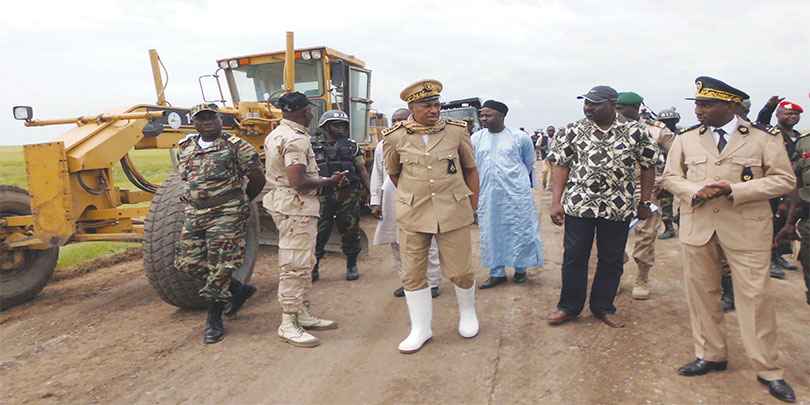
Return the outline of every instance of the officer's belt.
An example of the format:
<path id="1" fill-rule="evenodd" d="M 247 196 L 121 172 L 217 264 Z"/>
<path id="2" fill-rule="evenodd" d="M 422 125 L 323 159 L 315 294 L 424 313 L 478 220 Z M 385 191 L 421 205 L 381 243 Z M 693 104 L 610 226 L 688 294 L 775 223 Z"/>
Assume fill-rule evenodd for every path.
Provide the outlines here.
<path id="1" fill-rule="evenodd" d="M 205 209 L 214 207 L 234 200 L 241 199 L 244 191 L 240 188 L 236 188 L 222 194 L 212 197 L 204 199 L 192 199 L 185 196 L 184 200 L 196 209 Z"/>

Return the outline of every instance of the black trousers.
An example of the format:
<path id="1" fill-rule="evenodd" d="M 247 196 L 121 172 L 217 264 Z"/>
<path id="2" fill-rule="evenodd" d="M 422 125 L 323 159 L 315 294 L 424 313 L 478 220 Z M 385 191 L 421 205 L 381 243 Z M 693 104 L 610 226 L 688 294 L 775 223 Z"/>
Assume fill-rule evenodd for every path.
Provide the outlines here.
<path id="1" fill-rule="evenodd" d="M 562 268 L 562 289 L 558 309 L 577 316 L 583 309 L 587 295 L 588 267 L 594 236 L 596 236 L 598 255 L 598 263 L 590 294 L 590 309 L 593 314 L 615 313 L 616 309 L 613 304 L 623 271 L 624 251 L 628 236 L 629 221 L 613 221 L 602 218 L 583 218 L 566 215 L 564 231 L 564 254 Z"/>

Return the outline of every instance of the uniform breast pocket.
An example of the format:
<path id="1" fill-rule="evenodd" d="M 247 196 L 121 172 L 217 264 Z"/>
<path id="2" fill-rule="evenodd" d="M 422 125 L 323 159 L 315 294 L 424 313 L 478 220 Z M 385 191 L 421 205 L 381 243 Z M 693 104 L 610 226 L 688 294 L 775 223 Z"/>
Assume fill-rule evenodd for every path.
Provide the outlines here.
<path id="1" fill-rule="evenodd" d="M 411 177 L 422 178 L 426 177 L 427 174 L 425 165 L 422 164 L 422 160 L 420 156 L 414 153 L 407 152 L 400 152 L 400 160 L 402 165 L 402 169 L 404 173 L 410 175 Z"/>
<path id="2" fill-rule="evenodd" d="M 732 162 L 735 166 L 735 170 L 739 171 L 741 180 L 746 181 L 763 177 L 762 159 L 757 158 L 737 157 L 733 157 Z"/>
<path id="3" fill-rule="evenodd" d="M 227 151 L 218 151 L 199 156 L 198 158 L 202 159 L 199 169 L 203 178 L 207 180 L 222 180 L 227 179 L 232 176 L 232 167 L 233 163 L 230 158 Z"/>
<path id="4" fill-rule="evenodd" d="M 445 153 L 437 156 L 439 163 L 439 167 L 435 169 L 439 174 L 444 175 L 453 175 L 457 173 L 460 169 L 457 153 L 454 152 L 450 153 Z"/>
<path id="5" fill-rule="evenodd" d="M 707 171 L 707 156 L 687 156 L 685 160 L 685 164 L 687 168 L 686 178 L 691 181 L 701 181 L 706 179 Z"/>

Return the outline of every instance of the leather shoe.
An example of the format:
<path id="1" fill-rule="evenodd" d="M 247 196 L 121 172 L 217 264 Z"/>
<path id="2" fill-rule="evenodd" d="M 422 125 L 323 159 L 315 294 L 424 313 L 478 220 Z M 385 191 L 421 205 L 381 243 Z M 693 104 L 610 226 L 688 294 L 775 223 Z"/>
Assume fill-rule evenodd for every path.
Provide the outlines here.
<path id="1" fill-rule="evenodd" d="M 593 316 L 598 319 L 607 325 L 613 328 L 624 328 L 625 324 L 617 315 L 608 313 L 597 313 Z"/>
<path id="2" fill-rule="evenodd" d="M 776 263 L 777 262 L 772 262 L 770 269 L 770 277 L 772 278 L 781 279 L 785 279 L 785 274 L 783 268 Z"/>
<path id="3" fill-rule="evenodd" d="M 757 376 L 757 380 L 762 384 L 768 386 L 769 393 L 774 397 L 782 401 L 791 403 L 796 402 L 796 397 L 794 391 L 786 381 L 782 379 L 776 380 L 768 381 Z"/>
<path id="4" fill-rule="evenodd" d="M 704 361 L 703 359 L 697 358 L 697 359 L 689 363 L 678 369 L 678 374 L 682 376 L 695 376 L 704 375 L 712 371 L 723 371 L 727 369 L 727 361 L 714 362 L 710 361 Z"/>
<path id="5" fill-rule="evenodd" d="M 573 320 L 577 318 L 577 316 L 564 311 L 558 309 L 547 316 L 547 321 L 549 325 L 559 325 L 566 322 Z"/>
<path id="6" fill-rule="evenodd" d="M 517 284 L 522 284 L 526 282 L 527 280 L 527 273 L 525 272 L 519 272 L 521 273 L 516 272 L 513 277 L 513 282 Z"/>
<path id="7" fill-rule="evenodd" d="M 400 287 L 395 290 L 394 290 L 393 294 L 396 298 L 397 297 L 401 298 L 405 296 L 404 287 Z"/>
<path id="8" fill-rule="evenodd" d="M 793 271 L 797 271 L 798 267 L 792 264 L 783 257 L 781 256 L 780 256 L 774 259 L 774 264 L 775 264 L 782 268 L 786 270 Z"/>
<path id="9" fill-rule="evenodd" d="M 490 276 L 484 283 L 480 285 L 479 289 L 487 289 L 492 288 L 498 285 L 507 281 L 507 276 L 495 277 Z"/>
<path id="10" fill-rule="evenodd" d="M 438 286 L 434 287 L 431 287 L 431 294 L 432 298 L 437 298 L 441 294 L 440 290 Z"/>

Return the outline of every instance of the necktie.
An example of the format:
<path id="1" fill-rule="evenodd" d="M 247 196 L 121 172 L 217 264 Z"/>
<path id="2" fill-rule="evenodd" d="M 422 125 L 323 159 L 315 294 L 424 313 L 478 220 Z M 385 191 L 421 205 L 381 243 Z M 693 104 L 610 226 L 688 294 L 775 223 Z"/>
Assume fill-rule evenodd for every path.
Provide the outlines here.
<path id="1" fill-rule="evenodd" d="M 718 128 L 714 130 L 718 135 L 719 136 L 717 146 L 719 152 L 722 152 L 725 147 L 727 143 L 726 136 L 726 130 L 725 132 L 722 128 Z"/>

